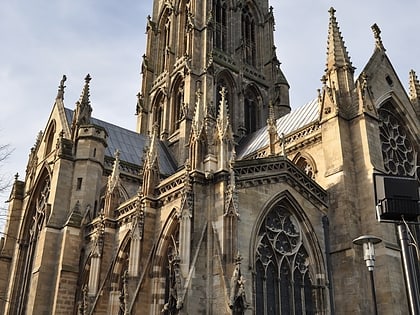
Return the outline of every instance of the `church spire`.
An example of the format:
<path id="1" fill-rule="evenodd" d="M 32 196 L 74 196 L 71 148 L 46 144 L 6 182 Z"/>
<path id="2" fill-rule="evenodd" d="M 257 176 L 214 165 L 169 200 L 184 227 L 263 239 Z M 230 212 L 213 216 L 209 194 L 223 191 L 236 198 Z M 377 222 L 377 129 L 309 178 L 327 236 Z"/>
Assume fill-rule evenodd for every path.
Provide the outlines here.
<path id="1" fill-rule="evenodd" d="M 415 71 L 411 70 L 409 74 L 409 81 L 410 99 L 413 106 L 418 117 L 420 118 L 420 83 Z"/>

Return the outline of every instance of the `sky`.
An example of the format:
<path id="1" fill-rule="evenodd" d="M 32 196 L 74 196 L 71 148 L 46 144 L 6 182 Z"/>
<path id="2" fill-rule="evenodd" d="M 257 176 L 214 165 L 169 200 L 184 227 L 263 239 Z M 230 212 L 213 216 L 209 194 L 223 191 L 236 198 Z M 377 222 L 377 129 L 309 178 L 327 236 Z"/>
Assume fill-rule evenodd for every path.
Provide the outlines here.
<path id="1" fill-rule="evenodd" d="M 14 174 L 20 173 L 20 180 L 24 178 L 28 155 L 39 131 L 44 129 L 55 99 L 58 85 L 64 73 L 67 77 L 65 95 L 65 107 L 73 108 L 80 95 L 86 74 L 91 74 L 90 91 L 94 117 L 134 130 L 136 121 L 135 116 L 136 95 L 140 88 L 140 69 L 141 57 L 145 52 L 145 28 L 147 15 L 152 15 L 152 0 L 31 0 L 0 0 L 0 145 L 9 144 L 13 151 L 10 157 L 0 165 L 0 174 L 12 181 Z M 329 15 L 328 10 L 332 5 L 336 10 L 336 16 L 357 76 L 374 51 L 374 40 L 371 27 L 376 22 L 382 31 L 381 36 L 388 55 L 404 86 L 408 89 L 408 73 L 412 68 L 420 74 L 420 0 L 351 0 L 271 0 L 276 20 L 275 42 L 282 69 L 290 85 L 290 99 L 292 108 L 296 108 L 315 98 L 321 85 L 320 79 L 324 73 L 326 60 L 326 46 Z M 8 196 L 8 192 L 0 196 L 0 208 L 8 207 L 4 203 Z M 0 230 L 5 215 L 0 215 Z"/>

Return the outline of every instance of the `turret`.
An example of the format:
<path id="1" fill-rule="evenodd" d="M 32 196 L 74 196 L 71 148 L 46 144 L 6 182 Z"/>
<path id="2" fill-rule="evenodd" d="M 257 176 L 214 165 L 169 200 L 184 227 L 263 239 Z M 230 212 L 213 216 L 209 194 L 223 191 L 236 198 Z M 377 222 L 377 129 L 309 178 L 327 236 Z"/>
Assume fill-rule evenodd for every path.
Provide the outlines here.
<path id="1" fill-rule="evenodd" d="M 85 84 L 80 99 L 76 104 L 74 112 L 72 127 L 72 135 L 74 143 L 74 166 L 71 207 L 74 207 L 78 201 L 82 209 L 91 208 L 96 214 L 97 210 L 99 197 L 101 188 L 101 182 L 104 166 L 104 159 L 108 136 L 107 132 L 103 127 L 91 124 L 90 120 L 92 109 L 90 105 L 89 92 L 89 83 L 92 78 L 88 74 L 85 79 Z"/>

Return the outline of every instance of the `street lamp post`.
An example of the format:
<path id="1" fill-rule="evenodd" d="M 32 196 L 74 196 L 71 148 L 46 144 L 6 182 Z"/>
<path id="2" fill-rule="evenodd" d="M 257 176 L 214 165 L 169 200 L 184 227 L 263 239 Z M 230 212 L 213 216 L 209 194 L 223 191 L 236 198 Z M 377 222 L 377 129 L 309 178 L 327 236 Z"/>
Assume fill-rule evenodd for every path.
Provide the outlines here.
<path id="1" fill-rule="evenodd" d="M 382 241 L 381 239 L 375 236 L 371 235 L 363 235 L 353 240 L 354 245 L 362 245 L 363 247 L 364 259 L 369 272 L 371 283 L 371 288 L 373 303 L 374 310 L 374 314 L 376 315 L 378 314 L 377 309 L 377 305 L 375 287 L 373 272 L 374 268 L 375 258 L 374 244 L 376 244 Z"/>

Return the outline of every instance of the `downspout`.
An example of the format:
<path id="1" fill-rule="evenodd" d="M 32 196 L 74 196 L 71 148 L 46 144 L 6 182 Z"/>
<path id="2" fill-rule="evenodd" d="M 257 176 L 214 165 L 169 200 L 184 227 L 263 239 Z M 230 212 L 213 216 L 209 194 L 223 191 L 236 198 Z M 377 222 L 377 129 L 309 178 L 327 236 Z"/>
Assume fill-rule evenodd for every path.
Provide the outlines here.
<path id="1" fill-rule="evenodd" d="M 324 229 L 325 251 L 326 262 L 328 281 L 327 286 L 329 290 L 329 298 L 330 308 L 331 314 L 335 314 L 334 301 L 333 291 L 332 280 L 332 265 L 330 251 L 331 253 L 330 246 L 330 240 L 329 225 L 329 221 L 327 215 L 322 216 L 323 231 Z"/>

